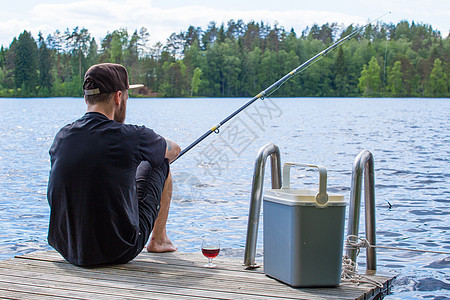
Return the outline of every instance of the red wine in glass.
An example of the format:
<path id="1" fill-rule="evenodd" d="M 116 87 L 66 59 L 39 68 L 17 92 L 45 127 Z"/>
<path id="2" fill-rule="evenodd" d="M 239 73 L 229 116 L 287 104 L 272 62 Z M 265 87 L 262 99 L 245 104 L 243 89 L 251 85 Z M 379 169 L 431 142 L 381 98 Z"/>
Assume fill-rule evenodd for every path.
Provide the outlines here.
<path id="1" fill-rule="evenodd" d="M 208 263 L 203 266 L 211 268 L 211 267 L 215 267 L 217 266 L 212 263 L 212 259 L 219 255 L 220 249 L 220 241 L 217 239 L 204 238 L 202 242 L 202 246 L 201 250 L 203 255 L 208 258 Z"/>
<path id="2" fill-rule="evenodd" d="M 208 258 L 210 258 L 212 259 L 219 255 L 220 250 L 219 248 L 202 248 L 202 254 Z"/>

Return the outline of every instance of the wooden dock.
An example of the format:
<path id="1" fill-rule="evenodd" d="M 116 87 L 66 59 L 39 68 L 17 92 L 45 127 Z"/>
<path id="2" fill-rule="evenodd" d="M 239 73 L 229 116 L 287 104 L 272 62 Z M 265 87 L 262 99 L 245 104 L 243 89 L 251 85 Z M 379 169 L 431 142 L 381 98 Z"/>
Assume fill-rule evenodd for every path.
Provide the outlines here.
<path id="1" fill-rule="evenodd" d="M 81 268 L 68 264 L 56 251 L 47 251 L 17 256 L 11 259 L 0 261 L 0 299 L 154 299 L 313 299 L 375 299 L 389 291 L 394 276 L 370 276 L 384 284 L 383 290 L 370 284 L 360 284 L 343 283 L 337 288 L 293 288 L 266 276 L 261 268 L 254 270 L 245 270 L 240 259 L 220 256 L 213 260 L 219 267 L 211 269 L 203 267 L 207 260 L 199 253 L 177 253 L 154 254 L 143 251 L 133 262 L 123 265 L 95 268 Z"/>

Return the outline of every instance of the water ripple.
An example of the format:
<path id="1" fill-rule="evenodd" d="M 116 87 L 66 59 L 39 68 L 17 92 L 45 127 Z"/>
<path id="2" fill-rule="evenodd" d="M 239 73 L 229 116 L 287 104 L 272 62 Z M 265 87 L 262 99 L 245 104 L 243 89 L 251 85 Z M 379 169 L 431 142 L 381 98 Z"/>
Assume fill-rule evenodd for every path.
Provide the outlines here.
<path id="1" fill-rule="evenodd" d="M 167 230 L 177 247 L 183 252 L 199 252 L 202 236 L 211 233 L 219 234 L 223 244 L 221 255 L 243 257 L 251 186 L 256 155 L 260 147 L 272 141 L 280 147 L 282 162 L 308 163 L 325 165 L 328 169 L 328 191 L 343 194 L 348 202 L 350 196 L 351 174 L 354 158 L 361 150 L 368 149 L 374 155 L 375 163 L 377 244 L 385 246 L 442 251 L 450 251 L 450 176 L 448 165 L 450 158 L 450 124 L 448 120 L 449 99 L 309 99 L 281 98 L 268 100 L 276 103 L 280 111 L 279 118 L 266 119 L 266 127 L 257 126 L 243 112 L 239 119 L 223 126 L 219 135 L 212 135 L 171 166 L 174 180 L 174 192 Z M 49 209 L 46 200 L 46 189 L 49 167 L 48 150 L 55 134 L 59 128 L 83 115 L 86 107 L 82 99 L 4 99 L 0 100 L 0 204 L 0 259 L 6 259 L 20 253 L 49 249 L 46 239 Z M 248 99 L 205 99 L 133 99 L 128 102 L 127 122 L 146 125 L 184 147 L 188 145 L 206 130 L 245 103 Z M 379 249 L 377 253 L 379 269 L 399 272 L 392 294 L 385 299 L 431 298 L 436 299 L 449 299 L 449 257 L 442 255 Z M 292 169 L 291 185 L 296 188 L 317 188 L 317 172 Z M 227 131 L 238 124 L 255 130 L 248 143 L 238 144 L 228 138 Z M 222 159 L 212 160 L 204 155 L 212 146 L 221 151 Z M 258 235 L 257 256 L 262 257 L 262 217 Z M 270 171 L 266 170 L 264 187 L 270 187 Z M 362 250 L 358 261 L 363 269 L 365 263 L 365 254 Z M 362 212 L 360 228 L 363 232 L 364 216 Z"/>

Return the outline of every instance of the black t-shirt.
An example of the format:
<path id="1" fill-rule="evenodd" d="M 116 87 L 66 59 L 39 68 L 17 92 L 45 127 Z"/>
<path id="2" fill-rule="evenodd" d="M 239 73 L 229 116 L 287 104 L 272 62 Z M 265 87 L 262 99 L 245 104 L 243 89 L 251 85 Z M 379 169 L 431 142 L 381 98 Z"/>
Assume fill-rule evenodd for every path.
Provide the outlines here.
<path id="1" fill-rule="evenodd" d="M 166 143 L 165 139 L 147 127 L 124 124 L 110 120 L 101 113 L 89 112 L 73 123 L 65 126 L 58 132 L 50 149 L 51 167 L 47 195 L 49 204 L 51 208 L 48 241 L 67 261 L 76 265 L 91 265 L 111 262 L 120 257 L 135 244 L 139 233 L 139 218 L 135 176 L 137 167 L 141 161 L 148 161 L 155 168 L 164 162 Z"/>

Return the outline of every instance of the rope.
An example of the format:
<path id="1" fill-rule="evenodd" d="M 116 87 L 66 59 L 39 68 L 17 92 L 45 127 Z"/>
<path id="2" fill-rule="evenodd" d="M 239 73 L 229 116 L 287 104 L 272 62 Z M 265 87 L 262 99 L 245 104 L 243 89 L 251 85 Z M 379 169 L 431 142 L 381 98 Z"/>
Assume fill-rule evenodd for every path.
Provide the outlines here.
<path id="1" fill-rule="evenodd" d="M 358 284 L 367 283 L 372 284 L 380 288 L 383 288 L 383 284 L 380 282 L 358 273 L 357 270 L 357 263 L 352 260 L 349 256 L 345 255 L 343 257 L 342 264 L 341 281 L 345 282 L 358 283 Z M 360 248 L 365 246 L 370 245 L 367 240 L 358 242 L 356 241 L 350 241 L 350 237 L 354 237 L 348 235 L 346 245 L 350 245 L 358 250 L 356 256 L 358 256 L 360 252 Z M 359 237 L 354 236 L 357 238 Z"/>
<path id="2" fill-rule="evenodd" d="M 427 250 L 415 249 L 408 248 L 394 247 L 385 246 L 371 245 L 368 241 L 367 239 L 363 238 L 353 235 L 349 235 L 346 241 L 346 245 L 352 246 L 350 247 L 352 248 L 347 247 L 347 248 L 352 249 L 357 249 L 359 255 L 360 248 L 380 248 L 394 250 L 399 250 L 416 252 L 427 253 L 450 255 L 450 252 L 438 251 Z M 354 240 L 351 239 L 356 239 Z"/>
<path id="3" fill-rule="evenodd" d="M 358 273 L 357 270 L 357 263 L 353 262 L 348 256 L 344 255 L 343 257 L 342 266 L 341 281 L 346 282 L 356 283 L 360 284 L 365 283 L 373 284 L 380 288 L 383 288 L 383 284 L 380 282 Z"/>
<path id="4" fill-rule="evenodd" d="M 342 267 L 341 280 L 344 282 L 349 282 L 361 284 L 362 283 L 368 283 L 373 284 L 380 288 L 384 288 L 382 283 L 363 275 L 357 272 L 357 263 L 353 261 L 346 255 L 343 256 Z M 348 235 L 346 242 L 346 249 L 357 249 L 356 257 L 360 252 L 360 248 L 380 248 L 394 250 L 400 250 L 418 252 L 450 255 L 449 252 L 426 250 L 416 249 L 396 247 L 383 246 L 371 245 L 367 239 L 363 238 L 353 235 Z"/>

